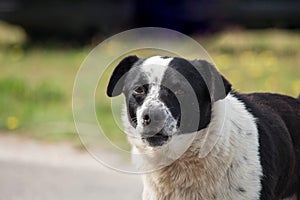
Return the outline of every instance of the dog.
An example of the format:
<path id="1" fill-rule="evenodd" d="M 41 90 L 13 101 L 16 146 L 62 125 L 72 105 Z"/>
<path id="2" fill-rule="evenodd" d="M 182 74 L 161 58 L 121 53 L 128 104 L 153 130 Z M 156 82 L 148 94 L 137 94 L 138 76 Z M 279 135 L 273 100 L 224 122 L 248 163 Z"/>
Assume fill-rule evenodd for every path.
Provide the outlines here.
<path id="1" fill-rule="evenodd" d="M 204 60 L 189 60 L 177 57 L 157 56 L 142 58 L 133 55 L 125 58 L 116 66 L 110 78 L 106 92 L 110 98 L 124 93 L 126 101 L 123 112 L 123 120 L 125 131 L 132 146 L 132 155 L 140 155 L 135 161 L 138 167 L 146 169 L 147 173 L 142 175 L 144 188 L 142 196 L 144 200 L 211 200 L 215 199 L 226 200 L 249 200 L 260 199 L 267 200 L 296 199 L 300 198 L 300 99 L 278 94 L 264 93 L 241 94 L 233 90 L 230 82 L 218 72 L 214 65 Z"/>

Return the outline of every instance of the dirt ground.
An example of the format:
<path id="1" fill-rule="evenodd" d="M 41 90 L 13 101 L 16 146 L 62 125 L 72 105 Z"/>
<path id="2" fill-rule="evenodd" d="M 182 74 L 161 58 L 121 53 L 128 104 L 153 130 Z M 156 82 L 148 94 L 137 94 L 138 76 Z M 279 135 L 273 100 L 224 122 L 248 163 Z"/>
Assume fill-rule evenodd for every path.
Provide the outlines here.
<path id="1" fill-rule="evenodd" d="M 67 143 L 51 144 L 12 136 L 0 135 L 0 200 L 92 200 L 96 199 L 113 200 L 121 199 L 130 200 L 141 199 L 142 185 L 139 175 L 125 174 L 104 167 L 100 163 L 93 159 L 91 155 L 84 151 L 77 150 Z"/>

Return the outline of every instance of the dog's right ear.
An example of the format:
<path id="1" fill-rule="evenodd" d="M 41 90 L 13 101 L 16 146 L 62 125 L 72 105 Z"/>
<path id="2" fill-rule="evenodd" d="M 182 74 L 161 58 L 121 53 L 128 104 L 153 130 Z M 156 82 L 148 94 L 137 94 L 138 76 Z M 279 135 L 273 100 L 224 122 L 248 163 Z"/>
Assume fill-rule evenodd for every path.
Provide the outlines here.
<path id="1" fill-rule="evenodd" d="M 231 90 L 231 84 L 225 77 L 220 74 L 214 65 L 205 60 L 194 60 L 190 61 L 193 65 L 198 71 L 204 80 L 209 92 L 212 103 L 213 102 L 223 99 L 224 99 Z"/>
<path id="2" fill-rule="evenodd" d="M 136 62 L 140 59 L 138 57 L 134 55 L 135 56 L 129 56 L 125 58 L 117 65 L 112 74 L 110 78 L 109 83 L 107 87 L 107 91 L 106 92 L 109 97 L 113 97 L 121 94 L 124 86 L 125 74 L 131 69 L 135 62 Z"/>

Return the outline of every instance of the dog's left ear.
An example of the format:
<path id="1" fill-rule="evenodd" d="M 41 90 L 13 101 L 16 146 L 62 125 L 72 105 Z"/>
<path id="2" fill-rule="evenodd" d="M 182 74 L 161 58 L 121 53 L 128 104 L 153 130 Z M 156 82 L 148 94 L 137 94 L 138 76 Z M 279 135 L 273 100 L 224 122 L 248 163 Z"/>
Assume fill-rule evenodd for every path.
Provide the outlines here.
<path id="1" fill-rule="evenodd" d="M 140 59 L 138 57 L 134 55 L 135 56 L 129 56 L 123 59 L 116 67 L 113 72 L 108 85 L 107 87 L 107 91 L 106 92 L 109 97 L 113 97 L 121 94 L 124 86 L 124 81 L 126 76 L 125 74 L 131 69 L 135 62 L 136 62 Z"/>
<path id="2" fill-rule="evenodd" d="M 223 76 L 220 74 L 214 65 L 210 63 L 205 60 L 192 60 L 191 62 L 201 75 L 207 86 L 210 94 L 211 101 L 214 102 L 219 100 L 224 99 L 231 90 L 231 85 L 229 81 Z"/>

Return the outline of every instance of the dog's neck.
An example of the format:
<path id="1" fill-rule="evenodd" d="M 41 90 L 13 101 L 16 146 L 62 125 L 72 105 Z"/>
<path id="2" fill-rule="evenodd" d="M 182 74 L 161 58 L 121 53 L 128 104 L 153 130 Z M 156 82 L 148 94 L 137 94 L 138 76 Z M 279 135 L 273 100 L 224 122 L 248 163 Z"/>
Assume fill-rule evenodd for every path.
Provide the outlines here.
<path id="1" fill-rule="evenodd" d="M 143 176 L 146 189 L 144 192 L 144 199 L 160 199 L 164 200 L 175 199 L 215 199 L 215 194 L 216 188 L 221 186 L 224 179 L 227 179 L 227 172 L 233 160 L 235 148 L 227 143 L 232 140 L 232 135 L 225 133 L 211 150 L 209 145 L 203 143 L 203 141 L 210 142 L 204 139 L 208 134 L 215 139 L 217 139 L 216 133 L 214 131 L 214 127 L 210 127 L 197 133 L 196 137 L 190 148 L 178 159 L 170 165 L 163 168 L 152 173 L 146 174 Z"/>
<path id="2" fill-rule="evenodd" d="M 151 173 L 143 175 L 144 187 L 143 200 L 166 199 L 221 199 L 225 197 L 228 199 L 242 199 L 243 190 L 247 190 L 251 192 L 247 198 L 251 199 L 259 196 L 260 184 L 261 168 L 255 168 L 248 167 L 250 171 L 244 172 L 243 167 L 247 167 L 247 159 L 260 166 L 257 151 L 258 146 L 252 146 L 250 150 L 244 148 L 250 140 L 253 143 L 257 142 L 257 130 L 253 122 L 254 118 L 246 113 L 242 113 L 246 110 L 237 108 L 243 105 L 233 97 L 230 96 L 224 99 L 225 104 L 221 102 L 213 106 L 212 115 L 212 120 L 208 128 L 198 132 L 194 141 L 190 147 L 181 157 L 171 164 L 161 169 Z M 239 187 L 244 184 L 242 178 L 252 178 L 252 182 L 248 180 L 248 185 L 246 189 L 234 188 L 234 191 L 230 193 L 231 187 Z M 239 138 L 252 132 L 252 136 L 244 141 Z M 225 105 L 226 111 L 221 108 Z M 244 129 L 247 133 L 240 131 Z"/>
<path id="3" fill-rule="evenodd" d="M 189 150 L 180 158 L 170 165 L 152 173 L 143 175 L 145 186 L 144 196 L 144 199 L 175 199 L 174 196 L 178 199 L 214 199 L 214 194 L 216 186 L 222 184 L 221 180 L 226 176 L 226 172 L 230 166 L 232 158 L 228 156 L 220 160 L 219 157 L 210 155 L 204 158 L 198 158 L 198 153 Z M 203 190 L 205 187 L 205 193 Z"/>

